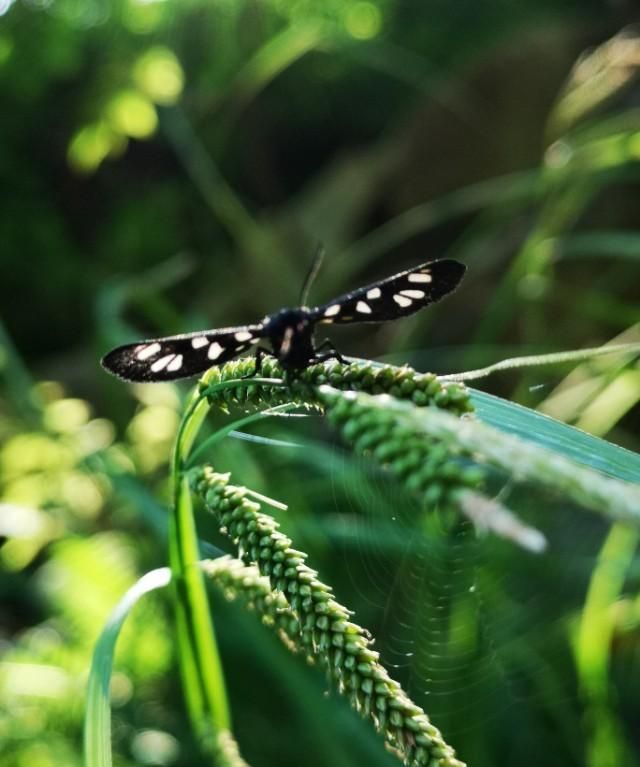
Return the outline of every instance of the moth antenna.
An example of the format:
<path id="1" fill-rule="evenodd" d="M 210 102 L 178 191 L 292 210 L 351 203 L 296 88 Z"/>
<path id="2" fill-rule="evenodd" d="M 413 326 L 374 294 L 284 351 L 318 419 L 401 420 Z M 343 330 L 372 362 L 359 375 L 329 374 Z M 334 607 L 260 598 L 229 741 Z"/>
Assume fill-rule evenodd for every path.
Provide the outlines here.
<path id="1" fill-rule="evenodd" d="M 323 243 L 319 241 L 314 258 L 304 280 L 299 299 L 299 306 L 305 306 L 310 289 L 320 269 L 326 253 Z"/>

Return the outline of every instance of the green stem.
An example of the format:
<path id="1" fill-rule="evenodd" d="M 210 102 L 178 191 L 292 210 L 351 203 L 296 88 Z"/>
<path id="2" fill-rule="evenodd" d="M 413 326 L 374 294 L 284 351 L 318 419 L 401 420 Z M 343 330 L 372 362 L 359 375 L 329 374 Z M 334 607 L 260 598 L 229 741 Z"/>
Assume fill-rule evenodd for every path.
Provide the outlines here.
<path id="1" fill-rule="evenodd" d="M 215 637 L 214 625 L 209 607 L 204 581 L 199 565 L 199 547 L 190 492 L 184 476 L 185 467 L 190 463 L 190 453 L 210 407 L 210 397 L 260 384 L 276 388 L 283 381 L 268 378 L 246 379 L 237 378 L 215 383 L 201 385 L 193 395 L 178 429 L 172 465 L 173 491 L 174 502 L 169 531 L 169 559 L 174 578 L 175 607 L 181 671 L 187 704 L 194 729 L 204 741 L 211 743 L 211 747 L 221 764 L 231 764 L 225 757 L 227 750 L 225 736 L 231 723 L 223 671 Z M 197 452 L 207 448 L 207 442 Z"/>
<path id="2" fill-rule="evenodd" d="M 192 399 L 179 427 L 173 462 L 174 505 L 170 522 L 169 555 L 171 569 L 174 575 L 174 587 L 177 633 L 180 650 L 179 655 L 186 699 L 194 729 L 203 740 L 208 740 L 212 732 L 214 743 L 220 733 L 226 732 L 230 726 L 230 717 L 222 667 L 218 651 L 202 573 L 199 567 L 199 550 L 190 492 L 181 470 L 209 408 L 206 398 L 199 394 Z"/>

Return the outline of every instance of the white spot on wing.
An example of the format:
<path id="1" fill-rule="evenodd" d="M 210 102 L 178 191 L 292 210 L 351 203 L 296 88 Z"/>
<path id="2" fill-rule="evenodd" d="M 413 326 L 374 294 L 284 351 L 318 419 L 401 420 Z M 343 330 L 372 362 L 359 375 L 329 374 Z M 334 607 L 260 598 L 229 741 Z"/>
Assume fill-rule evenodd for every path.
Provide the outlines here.
<path id="1" fill-rule="evenodd" d="M 432 277 L 430 273 L 426 272 L 420 272 L 418 273 L 413 273 L 408 275 L 408 281 L 415 283 L 432 283 Z"/>
<path id="2" fill-rule="evenodd" d="M 326 308 L 324 315 L 326 317 L 332 317 L 336 315 L 340 312 L 341 306 L 338 304 L 334 304 Z"/>
<path id="3" fill-rule="evenodd" d="M 192 339 L 192 346 L 194 349 L 198 349 L 208 345 L 209 341 L 205 336 L 199 336 Z"/>
<path id="4" fill-rule="evenodd" d="M 394 301 L 402 308 L 406 308 L 412 305 L 413 301 L 409 298 L 399 294 L 395 294 L 393 297 Z"/>
<path id="5" fill-rule="evenodd" d="M 222 353 L 225 349 L 217 342 L 211 343 L 207 356 L 211 360 L 216 360 Z"/>
<path id="6" fill-rule="evenodd" d="M 356 307 L 356 311 L 357 311 L 364 314 L 371 314 L 372 310 L 371 309 L 367 303 L 361 300 L 359 302 L 358 300 Z"/>
<path id="7" fill-rule="evenodd" d="M 182 366 L 183 358 L 183 354 L 178 354 L 167 366 L 167 371 L 174 372 L 179 370 Z"/>
<path id="8" fill-rule="evenodd" d="M 368 299 L 372 300 L 380 298 L 381 294 L 381 291 L 379 287 L 374 287 L 367 291 L 366 296 Z"/>
<path id="9" fill-rule="evenodd" d="M 425 294 L 424 291 L 420 290 L 405 289 L 400 291 L 401 294 L 407 297 L 415 299 L 419 299 L 424 298 Z"/>
<path id="10" fill-rule="evenodd" d="M 235 340 L 239 342 L 249 341 L 252 337 L 252 333 L 248 331 L 239 331 L 235 333 Z"/>
<path id="11" fill-rule="evenodd" d="M 159 359 L 152 364 L 150 370 L 155 373 L 159 372 L 165 369 L 174 358 L 177 355 L 169 354 Z"/>
<path id="12" fill-rule="evenodd" d="M 153 356 L 158 353 L 161 349 L 161 345 L 156 342 L 149 345 L 143 347 L 137 352 L 136 357 L 138 360 L 143 361 Z"/>

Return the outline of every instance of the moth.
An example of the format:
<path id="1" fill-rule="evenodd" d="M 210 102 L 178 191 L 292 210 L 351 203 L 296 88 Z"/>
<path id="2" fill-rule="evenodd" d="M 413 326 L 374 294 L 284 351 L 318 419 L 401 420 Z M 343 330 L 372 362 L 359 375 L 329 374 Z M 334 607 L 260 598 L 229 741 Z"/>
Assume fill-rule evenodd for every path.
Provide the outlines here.
<path id="1" fill-rule="evenodd" d="M 255 346 L 256 352 L 255 374 L 259 373 L 263 356 L 267 354 L 274 356 L 286 371 L 295 371 L 332 358 L 346 362 L 328 339 L 315 346 L 314 335 L 317 325 L 388 321 L 411 315 L 456 290 L 467 268 L 456 260 L 436 260 L 399 273 L 340 296 L 325 304 L 312 308 L 302 305 L 295 308 L 283 308 L 254 324 L 210 330 L 140 341 L 118 347 L 106 354 L 101 363 L 107 371 L 122 379 L 133 382 L 165 382 L 199 375 L 212 366 L 221 364 Z M 315 264 L 305 282 L 304 295 L 317 270 Z M 261 341 L 269 347 L 260 346 Z"/>

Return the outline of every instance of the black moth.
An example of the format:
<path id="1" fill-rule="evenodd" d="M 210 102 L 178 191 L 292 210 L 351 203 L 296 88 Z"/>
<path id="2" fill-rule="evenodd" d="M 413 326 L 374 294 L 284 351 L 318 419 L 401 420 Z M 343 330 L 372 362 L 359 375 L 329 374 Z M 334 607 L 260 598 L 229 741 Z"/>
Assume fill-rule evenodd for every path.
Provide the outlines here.
<path id="1" fill-rule="evenodd" d="M 285 370 L 297 370 L 333 358 L 345 361 L 328 340 L 316 347 L 314 343 L 314 330 L 318 323 L 326 324 L 387 321 L 410 315 L 454 291 L 463 277 L 466 267 L 455 260 L 439 260 L 424 264 L 348 293 L 318 307 L 285 308 L 266 317 L 257 324 L 204 331 L 136 342 L 115 348 L 102 359 L 102 365 L 111 373 L 125 380 L 135 382 L 164 382 L 198 375 L 212 366 L 228 361 L 264 339 L 270 344 L 270 350 L 257 346 L 255 373 L 260 371 L 262 355 L 270 354 L 276 357 Z"/>

